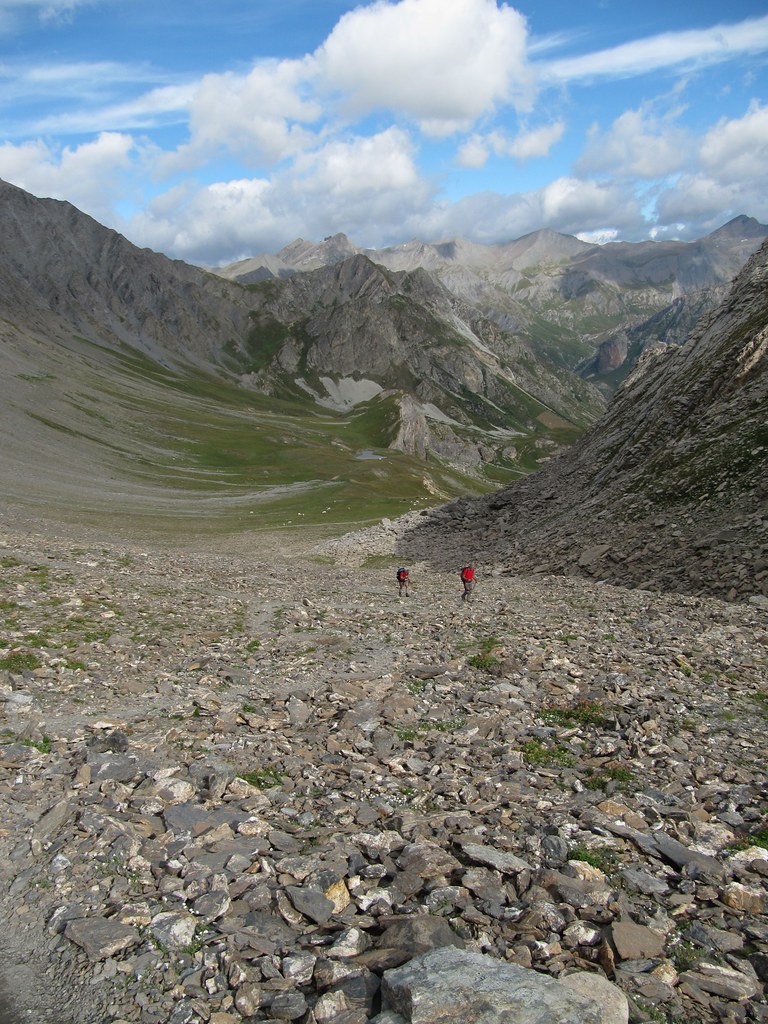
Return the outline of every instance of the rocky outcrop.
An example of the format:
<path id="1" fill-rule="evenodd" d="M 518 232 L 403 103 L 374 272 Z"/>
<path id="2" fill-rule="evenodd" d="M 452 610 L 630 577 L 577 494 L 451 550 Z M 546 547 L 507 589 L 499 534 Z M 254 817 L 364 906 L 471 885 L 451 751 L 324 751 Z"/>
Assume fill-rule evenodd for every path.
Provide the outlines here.
<path id="1" fill-rule="evenodd" d="M 694 593 L 713 593 L 733 599 L 768 597 L 768 520 L 765 515 L 768 480 L 768 253 L 767 244 L 748 262 L 721 308 L 701 322 L 687 346 L 649 352 L 595 427 L 575 446 L 534 475 L 485 499 L 462 499 L 424 516 L 424 523 L 403 541 L 403 556 L 432 557 L 441 565 L 469 550 L 503 571 L 516 572 L 522 568 L 559 573 L 581 573 L 624 584 Z"/>

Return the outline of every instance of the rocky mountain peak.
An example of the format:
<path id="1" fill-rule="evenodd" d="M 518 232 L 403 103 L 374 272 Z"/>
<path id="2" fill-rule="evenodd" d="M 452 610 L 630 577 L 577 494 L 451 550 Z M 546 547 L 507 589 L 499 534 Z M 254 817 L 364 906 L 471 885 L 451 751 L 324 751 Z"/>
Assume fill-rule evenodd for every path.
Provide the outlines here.
<path id="1" fill-rule="evenodd" d="M 765 226 L 761 224 L 755 218 L 744 215 L 739 215 L 706 236 L 711 239 L 763 239 L 765 235 Z"/>

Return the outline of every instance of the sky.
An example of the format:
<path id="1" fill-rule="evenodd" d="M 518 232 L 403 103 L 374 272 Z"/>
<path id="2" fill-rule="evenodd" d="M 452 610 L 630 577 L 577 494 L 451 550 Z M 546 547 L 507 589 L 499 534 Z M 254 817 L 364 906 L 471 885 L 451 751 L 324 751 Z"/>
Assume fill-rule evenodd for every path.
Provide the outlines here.
<path id="1" fill-rule="evenodd" d="M 366 248 L 461 237 L 485 244 L 508 242 L 544 227 L 593 241 L 699 238 L 742 213 L 768 224 L 768 5 L 762 0 L 680 4 L 671 0 L 520 0 L 516 4 L 485 0 L 136 0 L 0 0 L 0 177 L 38 196 L 65 200 L 137 244 L 194 264 L 214 267 L 262 253 L 275 253 L 298 237 L 315 242 L 341 231 Z"/>

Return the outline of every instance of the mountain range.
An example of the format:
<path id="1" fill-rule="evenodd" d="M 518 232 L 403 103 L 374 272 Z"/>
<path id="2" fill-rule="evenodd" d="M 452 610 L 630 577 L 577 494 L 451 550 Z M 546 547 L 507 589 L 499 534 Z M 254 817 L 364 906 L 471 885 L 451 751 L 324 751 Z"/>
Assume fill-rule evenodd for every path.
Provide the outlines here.
<path id="1" fill-rule="evenodd" d="M 634 370 L 602 420 L 606 394 L 575 371 L 586 356 L 600 360 L 619 333 L 596 349 L 595 340 L 621 323 L 628 351 L 647 349 L 644 324 L 685 342 L 685 321 L 697 302 L 708 309 L 729 271 L 744 261 L 766 228 L 742 217 L 697 243 L 649 243 L 597 247 L 553 232 L 538 232 L 507 246 L 483 247 L 459 241 L 370 252 L 356 251 L 343 234 L 314 245 L 296 241 L 270 263 L 256 260 L 214 273 L 141 249 L 64 202 L 34 198 L 16 187 L 0 182 L 0 393 L 3 433 L 0 473 L 5 501 L 97 518 L 119 511 L 122 519 L 157 525 L 187 517 L 199 529 L 297 526 L 308 518 L 335 528 L 502 487 L 552 460 L 558 475 L 549 489 L 567 494 L 564 454 L 597 419 L 600 438 L 619 413 L 630 424 L 638 393 Z M 597 507 L 613 475 L 625 477 L 624 453 L 599 477 L 607 452 L 593 441 L 572 450 L 600 487 L 573 499 L 578 506 Z M 659 346 L 658 364 L 688 366 L 687 345 Z M 601 330 L 582 337 L 583 318 L 604 310 Z M 669 393 L 674 406 L 686 385 L 680 378 Z M 665 298 L 672 301 L 644 321 L 641 317 Z M 656 365 L 647 351 L 638 366 Z M 489 300 L 505 294 L 506 309 Z M 709 445 L 721 435 L 704 433 Z"/>
<path id="2" fill-rule="evenodd" d="M 768 235 L 768 226 L 741 215 L 705 237 L 693 242 L 671 241 L 621 242 L 596 245 L 545 228 L 506 244 L 479 245 L 460 238 L 432 244 L 417 241 L 377 250 L 357 248 L 344 234 L 336 234 L 315 245 L 300 238 L 273 256 L 261 254 L 216 270 L 222 277 L 247 283 L 284 278 L 337 264 L 358 254 L 391 271 L 425 270 L 453 295 L 473 307 L 534 352 L 597 383 L 606 394 L 612 393 L 646 348 L 653 345 L 684 342 L 697 320 L 721 302 L 737 272 Z"/>

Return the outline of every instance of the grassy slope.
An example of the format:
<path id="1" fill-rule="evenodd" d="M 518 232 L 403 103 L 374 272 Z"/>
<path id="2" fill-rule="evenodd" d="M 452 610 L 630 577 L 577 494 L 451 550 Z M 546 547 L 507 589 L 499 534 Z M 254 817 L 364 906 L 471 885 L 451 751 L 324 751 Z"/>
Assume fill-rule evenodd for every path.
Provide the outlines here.
<path id="1" fill-rule="evenodd" d="M 185 373 L 174 372 L 130 350 L 116 353 L 76 338 L 52 347 L 27 338 L 22 357 L 5 366 L 8 416 L 18 445 L 4 445 L 1 496 L 15 503 L 43 505 L 58 516 L 97 524 L 118 514 L 121 525 L 164 530 L 223 531 L 287 528 L 315 522 L 335 532 L 441 502 L 453 496 L 491 488 L 436 462 L 426 463 L 387 448 L 397 419 L 393 399 L 376 399 L 342 416 L 307 402 L 266 397 L 190 366 Z"/>

